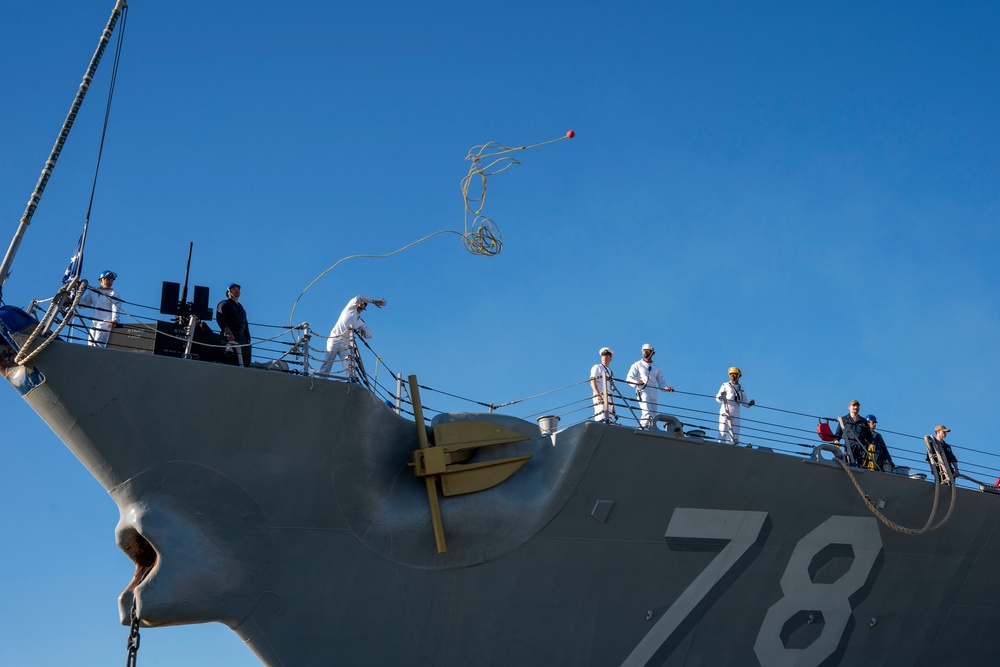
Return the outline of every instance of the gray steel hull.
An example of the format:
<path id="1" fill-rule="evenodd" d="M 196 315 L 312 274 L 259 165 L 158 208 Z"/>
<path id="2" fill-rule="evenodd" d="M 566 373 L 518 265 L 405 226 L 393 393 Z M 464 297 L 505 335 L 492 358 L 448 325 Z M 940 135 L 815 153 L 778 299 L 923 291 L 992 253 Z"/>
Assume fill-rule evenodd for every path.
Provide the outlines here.
<path id="1" fill-rule="evenodd" d="M 534 455 L 524 468 L 494 489 L 440 500 L 449 552 L 436 554 L 424 482 L 407 466 L 417 445 L 416 428 L 356 385 L 55 342 L 32 361 L 35 382 L 8 371 L 8 380 L 110 493 L 122 511 L 118 540 L 127 547 L 138 533 L 158 552 L 153 569 L 122 602 L 134 599 L 146 626 L 217 621 L 230 625 L 268 665 L 974 665 L 1000 661 L 999 497 L 959 489 L 954 515 L 942 529 L 919 537 L 893 532 L 873 518 L 839 465 L 592 423 L 577 424 L 548 438 L 522 420 L 482 414 L 530 436 L 525 442 L 497 447 L 496 456 Z M 860 485 L 897 523 L 920 528 L 931 510 L 933 484 L 891 475 L 860 472 Z M 940 496 L 943 515 L 951 491 Z"/>

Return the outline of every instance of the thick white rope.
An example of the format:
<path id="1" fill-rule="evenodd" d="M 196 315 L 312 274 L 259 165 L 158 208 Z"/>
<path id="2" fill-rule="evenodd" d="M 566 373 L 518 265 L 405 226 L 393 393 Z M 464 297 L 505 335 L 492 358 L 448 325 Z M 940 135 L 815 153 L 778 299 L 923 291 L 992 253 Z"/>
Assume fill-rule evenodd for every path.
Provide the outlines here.
<path id="1" fill-rule="evenodd" d="M 56 339 L 59 333 L 73 318 L 80 300 L 86 291 L 87 281 L 82 280 L 62 286 L 52 300 L 44 316 L 21 347 L 14 360 L 19 365 L 24 366 Z M 59 311 L 62 301 L 60 297 L 74 290 L 73 298 L 64 316 L 57 326 L 39 346 L 33 349 L 31 347 L 35 340 L 48 329 Z"/>
<path id="2" fill-rule="evenodd" d="M 874 504 L 861 487 L 855 475 L 843 458 L 839 456 L 835 458 L 846 473 L 866 505 L 873 515 L 893 531 L 915 536 L 931 532 L 944 526 L 950 519 L 954 511 L 957 497 L 957 487 L 953 480 L 951 484 L 951 495 L 949 507 L 945 516 L 938 523 L 933 524 L 938 509 L 940 488 L 942 484 L 940 474 L 935 465 L 931 466 L 935 479 L 933 500 L 931 510 L 927 520 L 923 527 L 919 529 L 908 528 L 894 522 L 883 514 Z M 937 451 L 936 444 L 931 444 L 932 436 L 925 436 L 925 442 L 929 454 Z"/>

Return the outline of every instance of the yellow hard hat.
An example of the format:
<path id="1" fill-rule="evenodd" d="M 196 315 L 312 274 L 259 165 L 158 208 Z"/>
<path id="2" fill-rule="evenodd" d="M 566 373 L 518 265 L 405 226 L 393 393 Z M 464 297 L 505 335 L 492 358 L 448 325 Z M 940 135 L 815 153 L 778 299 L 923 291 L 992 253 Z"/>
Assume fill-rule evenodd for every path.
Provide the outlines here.
<path id="1" fill-rule="evenodd" d="M 743 376 L 741 370 L 737 367 L 733 366 L 728 369 L 727 374 L 731 374 L 735 373 L 739 376 Z"/>

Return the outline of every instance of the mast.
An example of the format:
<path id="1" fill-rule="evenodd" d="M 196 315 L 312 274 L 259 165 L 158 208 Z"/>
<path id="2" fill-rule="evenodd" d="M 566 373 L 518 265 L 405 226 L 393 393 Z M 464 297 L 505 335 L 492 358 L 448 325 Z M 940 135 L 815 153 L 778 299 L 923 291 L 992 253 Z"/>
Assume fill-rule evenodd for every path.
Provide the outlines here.
<path id="1" fill-rule="evenodd" d="M 0 301 L 2 301 L 2 291 L 10 272 L 11 265 L 51 175 L 81 106 L 112 35 L 115 26 L 122 12 L 127 6 L 126 0 L 116 0 L 115 6 L 88 67 L 66 118 L 58 135 L 49 157 L 46 162 L 10 245 L 0 265 Z"/>

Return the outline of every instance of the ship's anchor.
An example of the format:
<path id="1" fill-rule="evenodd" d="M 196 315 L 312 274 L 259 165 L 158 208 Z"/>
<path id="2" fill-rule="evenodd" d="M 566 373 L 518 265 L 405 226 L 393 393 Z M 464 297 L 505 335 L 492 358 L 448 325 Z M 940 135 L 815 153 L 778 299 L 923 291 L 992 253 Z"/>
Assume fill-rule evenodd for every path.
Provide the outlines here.
<path id="1" fill-rule="evenodd" d="M 441 493 L 446 497 L 476 492 L 491 488 L 506 480 L 533 456 L 529 455 L 465 464 L 480 447 L 530 440 L 527 436 L 495 423 L 473 420 L 438 424 L 433 427 L 434 444 L 430 444 L 423 416 L 416 376 L 411 374 L 408 379 L 419 444 L 419 449 L 413 452 L 413 460 L 410 464 L 418 477 L 424 478 L 427 490 L 436 545 L 438 554 L 446 552 L 446 543 L 438 499 L 437 484 L 440 479 Z"/>

